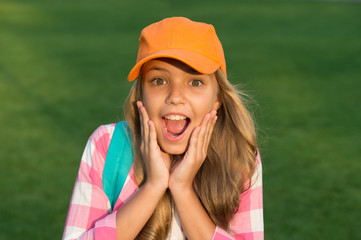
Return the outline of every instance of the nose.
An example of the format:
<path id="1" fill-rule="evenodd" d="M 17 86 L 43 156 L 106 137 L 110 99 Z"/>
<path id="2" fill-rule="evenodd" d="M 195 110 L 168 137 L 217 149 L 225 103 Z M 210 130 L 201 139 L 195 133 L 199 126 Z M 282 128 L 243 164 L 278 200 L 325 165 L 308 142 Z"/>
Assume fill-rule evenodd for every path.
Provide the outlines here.
<path id="1" fill-rule="evenodd" d="M 166 103 L 169 104 L 173 105 L 184 104 L 185 102 L 184 90 L 181 84 L 171 84 L 169 87 L 169 91 L 168 95 L 166 99 Z"/>

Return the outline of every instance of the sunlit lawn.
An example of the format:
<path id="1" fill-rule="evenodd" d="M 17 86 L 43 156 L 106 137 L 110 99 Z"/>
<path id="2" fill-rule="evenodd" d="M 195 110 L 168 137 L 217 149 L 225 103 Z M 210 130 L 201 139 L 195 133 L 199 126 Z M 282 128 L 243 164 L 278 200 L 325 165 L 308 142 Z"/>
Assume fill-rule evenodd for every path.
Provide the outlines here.
<path id="1" fill-rule="evenodd" d="M 301 1 L 209 1 L 205 2 L 183 1 L 174 4 L 169 1 L 117 1 L 113 0 L 103 1 L 84 0 L 72 1 L 30 1 L 2 0 L 0 4 L 0 156 L 1 195 L 0 216 L 0 239 L 60 239 L 83 148 L 92 131 L 99 125 L 122 120 L 122 104 L 131 85 L 125 79 L 135 61 L 140 30 L 145 26 L 164 17 L 179 15 L 213 24 L 223 44 L 226 55 L 229 79 L 234 83 L 239 83 L 255 101 L 251 106 L 256 116 L 260 131 L 259 140 L 263 160 L 265 233 L 266 239 L 361 239 L 360 217 L 361 207 L 361 184 L 359 174 L 361 170 L 361 103 L 361 3 L 353 2 Z"/>

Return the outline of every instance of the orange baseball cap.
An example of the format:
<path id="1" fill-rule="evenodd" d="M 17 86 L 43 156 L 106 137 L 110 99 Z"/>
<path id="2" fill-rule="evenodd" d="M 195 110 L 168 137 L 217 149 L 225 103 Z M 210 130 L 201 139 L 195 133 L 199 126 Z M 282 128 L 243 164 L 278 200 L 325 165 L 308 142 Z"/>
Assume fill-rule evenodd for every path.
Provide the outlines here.
<path id="1" fill-rule="evenodd" d="M 158 58 L 172 58 L 183 62 L 203 74 L 209 74 L 213 73 L 220 67 L 226 77 L 226 66 L 223 49 L 221 44 L 212 25 L 199 22 L 195 22 L 183 17 L 173 17 L 151 24 L 142 30 L 139 40 L 139 49 L 136 63 L 128 75 L 128 80 L 133 82 L 139 75 L 140 69 L 144 63 L 150 60 Z"/>

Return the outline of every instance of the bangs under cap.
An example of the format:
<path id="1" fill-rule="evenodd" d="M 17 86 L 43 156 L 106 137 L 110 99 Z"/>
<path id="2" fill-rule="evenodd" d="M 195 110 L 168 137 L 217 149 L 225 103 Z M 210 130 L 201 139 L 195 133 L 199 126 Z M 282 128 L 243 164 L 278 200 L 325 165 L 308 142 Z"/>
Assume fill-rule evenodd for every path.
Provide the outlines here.
<path id="1" fill-rule="evenodd" d="M 220 67 L 226 77 L 226 65 L 222 46 L 212 25 L 199 22 L 195 22 L 183 17 L 172 17 L 152 24 L 143 29 L 139 41 L 139 49 L 136 64 L 130 72 L 128 76 L 129 81 L 135 80 L 139 75 L 140 70 L 143 64 L 150 60 L 158 58 L 172 58 L 183 62 L 203 74 L 209 74 L 213 73 Z"/>

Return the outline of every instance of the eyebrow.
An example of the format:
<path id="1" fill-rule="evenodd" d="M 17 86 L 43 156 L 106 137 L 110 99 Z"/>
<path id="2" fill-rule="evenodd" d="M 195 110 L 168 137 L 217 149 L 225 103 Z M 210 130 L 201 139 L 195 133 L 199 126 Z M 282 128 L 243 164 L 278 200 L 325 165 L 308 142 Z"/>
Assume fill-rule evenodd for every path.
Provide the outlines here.
<path id="1" fill-rule="evenodd" d="M 150 68 L 149 67 L 148 71 L 153 71 L 151 70 L 160 71 L 169 72 L 167 69 L 154 66 Z"/>

